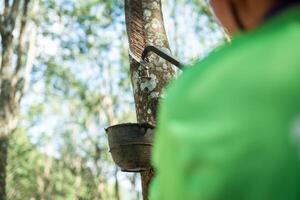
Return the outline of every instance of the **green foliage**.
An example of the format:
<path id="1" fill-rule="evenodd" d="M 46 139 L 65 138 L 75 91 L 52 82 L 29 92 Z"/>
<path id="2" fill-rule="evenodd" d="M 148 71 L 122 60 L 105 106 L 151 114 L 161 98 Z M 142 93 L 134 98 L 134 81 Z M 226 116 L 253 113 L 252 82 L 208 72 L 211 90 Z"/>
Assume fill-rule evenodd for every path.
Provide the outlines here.
<path id="1" fill-rule="evenodd" d="M 11 139 L 9 150 L 8 170 L 9 174 L 7 182 L 8 195 L 8 199 L 14 200 L 35 199 L 55 199 L 60 200 L 71 199 L 94 199 L 95 193 L 92 189 L 96 187 L 95 183 L 90 180 L 94 180 L 94 175 L 89 168 L 83 167 L 78 171 L 69 163 L 70 157 L 63 156 L 64 159 L 57 159 L 40 152 L 37 147 L 33 145 L 25 134 L 24 130 L 18 130 Z M 73 186 L 78 176 L 82 178 L 83 182 L 78 189 Z M 67 154 L 70 154 L 71 149 L 67 149 Z"/>
<path id="2" fill-rule="evenodd" d="M 34 152 L 34 147 L 29 140 L 22 130 L 17 130 L 13 136 L 10 141 L 9 150 L 9 155 L 8 162 L 9 164 L 7 168 L 8 172 L 7 183 L 8 181 L 7 190 L 8 198 L 17 200 L 30 199 L 32 196 L 32 192 L 37 190 L 35 167 L 38 160 L 42 158 L 38 153 L 39 152 Z"/>

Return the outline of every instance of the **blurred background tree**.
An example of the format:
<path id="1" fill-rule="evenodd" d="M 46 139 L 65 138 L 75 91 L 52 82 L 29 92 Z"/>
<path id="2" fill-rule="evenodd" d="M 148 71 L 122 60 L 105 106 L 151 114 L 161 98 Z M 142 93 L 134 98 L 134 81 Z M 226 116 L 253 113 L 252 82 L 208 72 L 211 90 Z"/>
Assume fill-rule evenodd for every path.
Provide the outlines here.
<path id="1" fill-rule="evenodd" d="M 104 128 L 114 124 L 130 122 L 135 122 L 135 108 L 129 75 L 128 44 L 125 28 L 125 21 L 123 0 L 44 0 L 39 3 L 38 16 L 24 33 L 26 40 L 22 61 L 28 60 L 27 52 L 31 34 L 35 32 L 32 25 L 37 24 L 35 44 L 35 59 L 32 59 L 32 67 L 31 80 L 20 106 L 19 122 L 10 138 L 6 181 L 7 199 L 16 200 L 51 200 L 97 199 L 136 200 L 141 199 L 141 189 L 139 176 L 120 172 L 110 157 Z M 163 2 L 165 24 L 172 51 L 176 57 L 185 62 L 193 62 L 204 57 L 223 41 L 223 32 L 214 21 L 205 1 L 181 0 L 169 0 Z M 13 63 L 17 62 L 17 51 L 19 46 L 14 42 Z M 21 20 L 16 25 L 16 31 L 21 29 Z M 5 0 L 0 0 L 0 11 L 4 6 Z M 38 0 L 31 0 L 30 12 L 34 11 L 31 6 Z"/>
<path id="2" fill-rule="evenodd" d="M 29 85 L 33 63 L 35 56 L 35 45 L 37 33 L 36 28 L 38 17 L 39 0 L 32 3 L 28 0 L 5 0 L 3 3 L 1 0 L 0 9 L 0 27 L 1 43 L 0 48 L 1 52 L 0 61 L 0 199 L 6 199 L 6 191 L 5 189 L 7 173 L 6 168 L 7 164 L 8 148 L 9 141 L 18 124 L 20 103 Z"/>

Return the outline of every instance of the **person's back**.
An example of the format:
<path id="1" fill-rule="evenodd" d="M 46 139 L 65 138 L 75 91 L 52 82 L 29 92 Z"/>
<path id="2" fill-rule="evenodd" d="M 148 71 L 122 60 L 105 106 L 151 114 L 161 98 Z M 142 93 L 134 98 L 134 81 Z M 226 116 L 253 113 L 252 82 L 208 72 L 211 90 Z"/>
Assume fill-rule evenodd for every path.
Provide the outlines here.
<path id="1" fill-rule="evenodd" d="M 157 170 L 157 176 L 152 185 L 151 200 L 191 200 L 195 199 L 204 200 L 300 200 L 300 45 L 300 7 L 294 7 L 282 12 L 259 28 L 246 34 L 242 34 L 234 39 L 231 44 L 221 48 L 212 54 L 209 58 L 183 73 L 181 77 L 170 86 L 167 97 L 161 107 L 154 152 L 154 165 Z"/>

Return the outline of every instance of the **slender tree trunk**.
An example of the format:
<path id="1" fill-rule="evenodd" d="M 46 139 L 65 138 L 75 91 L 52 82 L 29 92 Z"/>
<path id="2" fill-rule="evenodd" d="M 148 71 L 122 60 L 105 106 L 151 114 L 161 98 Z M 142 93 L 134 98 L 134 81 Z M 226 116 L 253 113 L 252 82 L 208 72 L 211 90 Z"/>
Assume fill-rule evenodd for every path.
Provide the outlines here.
<path id="1" fill-rule="evenodd" d="M 6 170 L 9 138 L 17 126 L 19 105 L 22 95 L 16 98 L 16 92 L 24 93 L 24 86 L 18 85 L 20 78 L 18 74 L 22 65 L 24 42 L 25 38 L 24 37 L 26 27 L 28 6 L 30 0 L 13 0 L 11 1 L 5 1 L 3 13 L 0 13 L 0 27 L 2 56 L 0 70 L 0 200 L 6 200 L 6 193 L 5 189 L 6 185 Z M 13 66 L 14 44 L 14 40 L 13 33 L 15 30 L 16 21 L 20 13 L 22 18 L 21 22 L 21 26 L 19 34 L 19 39 L 15 42 L 18 47 L 16 52 L 17 62 L 17 66 Z M 20 12 L 20 5 L 22 5 L 22 12 Z M 29 68 L 30 71 L 26 73 L 31 73 L 31 68 Z M 28 62 L 28 66 L 33 64 Z M 34 55 L 32 51 L 30 55 Z"/>
<path id="2" fill-rule="evenodd" d="M 81 188 L 82 182 L 81 174 L 82 166 L 81 168 L 82 162 L 80 157 L 76 157 L 78 158 L 75 158 L 73 162 L 73 166 L 75 167 L 75 174 L 76 172 L 74 185 L 75 191 L 75 199 L 80 199 L 81 192 Z"/>
<path id="3" fill-rule="evenodd" d="M 103 182 L 101 178 L 98 178 L 97 193 L 97 199 L 102 200 L 100 199 L 104 199 L 103 198 L 104 191 Z"/>
<path id="4" fill-rule="evenodd" d="M 7 157 L 7 153 L 8 139 L 4 137 L 5 138 L 0 138 L 0 200 L 5 200 L 6 194 L 5 185 L 6 187 L 6 173 Z"/>
<path id="5" fill-rule="evenodd" d="M 115 195 L 116 199 L 115 197 L 116 200 L 120 200 L 119 186 L 118 173 L 118 169 L 116 166 L 114 175 L 115 179 L 115 189 L 114 187 L 115 191 Z"/>
<path id="6" fill-rule="evenodd" d="M 52 163 L 51 158 L 47 157 L 47 155 L 45 155 L 46 159 L 44 163 L 43 164 L 44 166 L 43 170 L 38 172 L 39 175 L 37 179 L 38 185 L 38 195 L 40 200 L 46 200 L 48 195 L 48 191 L 49 185 L 48 185 L 51 173 L 51 171 Z"/>
<path id="7" fill-rule="evenodd" d="M 142 66 L 132 58 L 130 60 L 130 68 L 134 93 L 137 117 L 139 123 L 142 123 L 146 122 L 156 126 L 156 116 L 157 106 L 164 87 L 175 75 L 175 70 L 164 60 L 152 54 L 146 58 L 149 60 L 147 65 L 148 69 Z M 166 52 L 170 53 L 169 45 L 164 26 L 161 5 L 161 0 L 125 0 L 125 5 L 126 23 L 131 52 L 137 57 L 141 57 L 144 48 L 149 45 L 153 45 L 162 49 Z M 153 169 L 141 173 L 143 196 L 144 200 L 148 200 L 148 188 L 154 173 Z"/>
<path id="8" fill-rule="evenodd" d="M 6 178 L 7 174 L 6 173 L 6 169 L 8 153 L 8 147 L 9 137 L 15 128 L 16 124 L 15 115 L 15 111 L 16 109 L 14 105 L 13 97 L 11 93 L 13 87 L 10 79 L 10 75 L 9 69 L 11 68 L 13 51 L 12 44 L 13 36 L 10 34 L 2 33 L 2 46 L 3 50 L 2 53 L 1 72 L 2 78 L 1 82 L 0 95 L 0 200 L 6 200 Z"/>
<path id="9" fill-rule="evenodd" d="M 135 196 L 134 200 L 139 200 L 140 196 L 140 194 L 137 190 L 136 192 L 136 186 L 137 174 L 135 173 L 134 172 L 133 176 L 129 177 L 129 178 L 131 185 L 131 190 L 132 194 L 135 194 Z"/>

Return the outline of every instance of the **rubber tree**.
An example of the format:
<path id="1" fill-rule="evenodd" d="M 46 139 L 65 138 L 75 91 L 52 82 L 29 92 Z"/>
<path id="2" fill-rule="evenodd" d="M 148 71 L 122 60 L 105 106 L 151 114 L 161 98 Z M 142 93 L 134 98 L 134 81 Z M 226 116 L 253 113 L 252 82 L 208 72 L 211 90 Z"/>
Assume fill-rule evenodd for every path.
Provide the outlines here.
<path id="1" fill-rule="evenodd" d="M 7 153 L 9 138 L 17 126 L 18 118 L 18 113 L 20 102 L 28 86 L 33 62 L 35 49 L 36 31 L 34 23 L 31 23 L 31 29 L 30 34 L 26 34 L 29 18 L 28 12 L 30 0 L 15 0 L 11 1 L 7 0 L 0 0 L 0 23 L 1 45 L 1 54 L 0 58 L 1 62 L 0 69 L 0 200 L 6 199 L 6 192 L 5 188 L 6 184 L 6 177 Z M 38 0 L 34 0 L 36 3 Z"/>
<path id="2" fill-rule="evenodd" d="M 161 4 L 161 0 L 125 0 L 125 9 L 127 33 L 129 38 L 130 58 L 130 69 L 135 101 L 137 118 L 139 123 L 148 123 L 156 126 L 156 117 L 157 107 L 165 85 L 175 76 L 175 69 L 168 63 L 154 54 L 150 54 L 147 58 L 147 62 L 146 66 L 140 65 L 134 57 L 140 58 L 143 51 L 146 46 L 151 45 L 158 47 L 170 54 L 169 45 L 164 25 Z M 143 200 L 148 199 L 148 190 L 149 184 L 154 174 L 154 169 L 149 170 L 141 173 L 143 196 Z"/>

